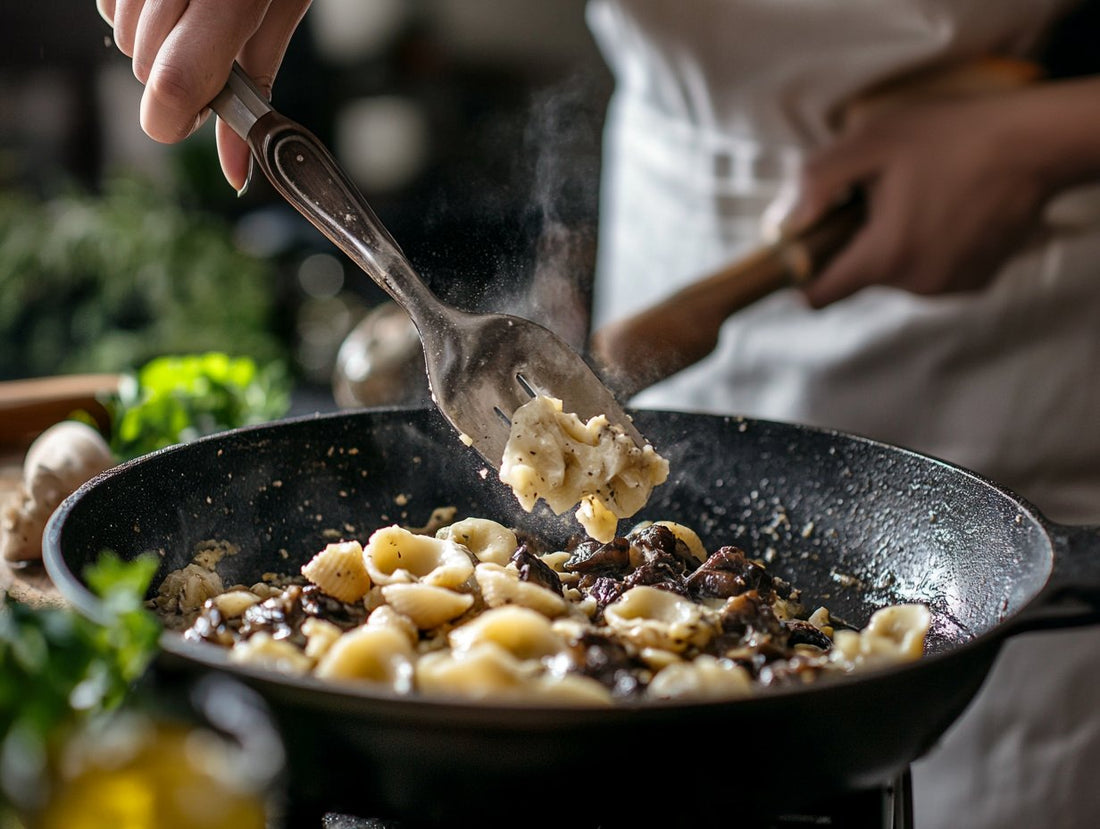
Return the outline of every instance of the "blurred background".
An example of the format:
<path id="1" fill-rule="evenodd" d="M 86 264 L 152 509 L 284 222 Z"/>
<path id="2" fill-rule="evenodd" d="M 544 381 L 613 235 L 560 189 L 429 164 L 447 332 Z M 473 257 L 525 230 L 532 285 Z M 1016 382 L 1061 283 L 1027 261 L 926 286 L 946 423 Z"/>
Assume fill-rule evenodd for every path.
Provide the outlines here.
<path id="1" fill-rule="evenodd" d="M 0 1 L 0 381 L 66 373 L 128 371 L 157 355 L 215 350 L 284 362 L 294 377 L 296 408 L 324 408 L 335 395 L 346 404 L 404 402 L 426 394 L 419 378 L 373 385 L 349 381 L 347 373 L 381 371 L 387 347 L 407 364 L 408 332 L 403 320 L 389 317 L 385 295 L 258 178 L 240 199 L 220 176 L 211 123 L 179 146 L 159 146 L 138 128 L 139 85 L 91 0 Z M 316 133 L 333 150 L 425 280 L 444 299 L 468 310 L 502 310 L 536 318 L 579 346 L 586 336 L 595 233 L 600 131 L 610 80 L 584 25 L 582 0 L 316 0 L 295 38 L 275 88 L 274 106 Z M 374 362 L 342 357 L 341 384 L 332 385 L 340 347 L 358 326 L 357 349 L 379 349 Z"/>

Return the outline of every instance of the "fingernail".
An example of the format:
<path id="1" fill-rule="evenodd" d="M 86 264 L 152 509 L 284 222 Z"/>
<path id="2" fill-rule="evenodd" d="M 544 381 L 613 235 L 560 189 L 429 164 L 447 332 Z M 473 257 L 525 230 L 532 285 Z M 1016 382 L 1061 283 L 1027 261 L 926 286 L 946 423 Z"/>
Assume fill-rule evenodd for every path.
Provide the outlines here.
<path id="1" fill-rule="evenodd" d="M 252 179 L 254 166 L 254 159 L 252 155 L 249 155 L 248 162 L 248 169 L 245 181 L 241 188 L 237 190 L 237 197 L 242 198 L 247 193 Z"/>

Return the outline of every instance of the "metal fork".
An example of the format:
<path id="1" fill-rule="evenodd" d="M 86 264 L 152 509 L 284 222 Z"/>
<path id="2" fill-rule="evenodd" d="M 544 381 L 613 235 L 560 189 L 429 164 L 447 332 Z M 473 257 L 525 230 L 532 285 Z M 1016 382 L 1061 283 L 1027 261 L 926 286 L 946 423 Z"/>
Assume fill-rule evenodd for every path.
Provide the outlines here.
<path id="1" fill-rule="evenodd" d="M 358 189 L 319 140 L 299 124 L 275 111 L 241 67 L 235 63 L 227 84 L 209 106 L 247 142 L 260 169 L 284 197 L 408 312 L 421 337 L 432 399 L 462 437 L 499 471 L 510 430 L 510 419 L 517 408 L 538 393 L 562 399 L 563 409 L 584 419 L 603 414 L 642 447 L 646 442 L 615 398 L 580 355 L 549 330 L 526 319 L 502 314 L 472 314 L 445 304 L 420 280 L 398 245 L 373 212 Z"/>

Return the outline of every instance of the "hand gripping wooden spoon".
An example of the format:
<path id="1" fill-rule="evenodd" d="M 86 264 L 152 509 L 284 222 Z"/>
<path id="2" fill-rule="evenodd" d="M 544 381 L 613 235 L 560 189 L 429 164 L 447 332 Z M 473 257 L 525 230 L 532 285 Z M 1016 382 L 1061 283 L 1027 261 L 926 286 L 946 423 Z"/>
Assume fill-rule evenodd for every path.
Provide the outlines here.
<path id="1" fill-rule="evenodd" d="M 808 228 L 764 246 L 701 278 L 633 315 L 612 321 L 592 334 L 589 351 L 604 380 L 625 399 L 705 358 L 717 346 L 720 328 L 728 317 L 779 289 L 807 284 L 862 226 L 868 209 L 865 198 L 858 190 Z M 1042 78 L 1042 69 L 1035 63 L 1013 58 L 985 57 L 973 61 L 916 71 L 863 92 L 837 115 L 845 126 L 915 101 L 1000 93 L 1015 90 Z"/>

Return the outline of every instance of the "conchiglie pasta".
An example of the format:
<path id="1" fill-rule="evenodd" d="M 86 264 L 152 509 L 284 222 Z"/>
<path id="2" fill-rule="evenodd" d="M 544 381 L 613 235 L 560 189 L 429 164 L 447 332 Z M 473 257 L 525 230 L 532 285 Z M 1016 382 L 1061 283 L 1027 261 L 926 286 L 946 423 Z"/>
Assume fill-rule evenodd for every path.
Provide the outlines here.
<path id="1" fill-rule="evenodd" d="M 365 566 L 372 581 L 380 585 L 417 582 L 440 587 L 456 587 L 464 583 L 473 573 L 474 565 L 469 551 L 453 541 L 415 534 L 396 525 L 374 531 L 364 549 Z"/>
<path id="2" fill-rule="evenodd" d="M 343 634 L 330 646 L 317 665 L 315 673 L 319 678 L 362 681 L 390 689 L 398 693 L 406 693 L 411 690 L 415 669 L 415 652 L 404 635 L 398 630 L 384 626 L 362 625 Z"/>
<path id="3" fill-rule="evenodd" d="M 883 608 L 872 614 L 867 626 L 860 631 L 839 630 L 834 633 L 834 648 L 831 654 L 832 660 L 849 668 L 872 667 L 917 659 L 923 654 L 924 641 L 931 622 L 931 614 L 926 606 L 917 604 L 903 604 Z"/>
<path id="4" fill-rule="evenodd" d="M 442 528 L 436 532 L 436 538 L 464 545 L 481 562 L 489 562 L 501 565 L 507 564 L 519 545 L 516 535 L 512 530 L 497 522 L 481 518 L 468 518 Z"/>
<path id="5" fill-rule="evenodd" d="M 447 635 L 453 650 L 472 650 L 478 645 L 488 642 L 494 644 L 520 660 L 536 660 L 558 652 L 564 647 L 564 641 L 554 630 L 550 621 L 540 613 L 520 606 L 510 605 L 486 611 L 471 621 L 455 628 Z"/>
<path id="6" fill-rule="evenodd" d="M 229 655 L 230 661 L 240 664 L 265 668 L 288 674 L 305 674 L 311 670 L 313 663 L 301 650 L 285 640 L 276 639 L 267 633 L 261 632 L 240 643 L 231 650 Z"/>
<path id="7" fill-rule="evenodd" d="M 475 577 L 486 605 L 490 607 L 500 607 L 507 604 L 514 604 L 529 608 L 551 618 L 559 616 L 566 612 L 567 606 L 564 598 L 550 590 L 535 583 L 522 581 L 516 567 L 506 567 L 490 563 L 481 563 L 475 569 Z"/>
<path id="8" fill-rule="evenodd" d="M 483 643 L 477 647 L 462 651 L 438 651 L 423 655 L 416 664 L 415 676 L 418 689 L 423 693 L 431 695 L 455 695 L 476 700 L 491 699 L 521 699 L 524 695 L 524 689 L 538 670 L 538 665 L 527 665 L 503 648 L 492 644 Z"/>
<path id="9" fill-rule="evenodd" d="M 564 551 L 556 551 L 542 555 L 538 558 L 553 570 L 557 574 L 563 585 L 574 583 L 580 579 L 579 574 L 570 571 L 565 568 L 572 556 L 571 553 Z"/>
<path id="10" fill-rule="evenodd" d="M 597 681 L 577 674 L 567 674 L 560 676 L 541 676 L 531 684 L 531 696 L 533 701 L 549 704 L 580 705 L 594 705 L 599 706 L 611 704 L 613 700 L 610 691 Z"/>
<path id="11" fill-rule="evenodd" d="M 653 523 L 668 528 L 676 538 L 683 542 L 689 551 L 698 561 L 702 562 L 706 560 L 708 555 L 699 535 L 691 528 L 676 522 L 661 520 Z"/>
<path id="12" fill-rule="evenodd" d="M 926 606 L 918 604 L 901 604 L 880 609 L 873 613 L 868 624 L 861 634 L 876 644 L 881 644 L 906 660 L 919 658 L 923 652 L 924 641 L 931 622 L 931 614 Z"/>
<path id="13" fill-rule="evenodd" d="M 234 589 L 217 595 L 207 600 L 225 619 L 237 619 L 251 606 L 261 601 L 261 597 L 248 590 Z"/>
<path id="14" fill-rule="evenodd" d="M 444 587 L 422 584 L 394 583 L 382 587 L 381 592 L 387 604 L 396 612 L 406 617 L 421 630 L 430 630 L 459 617 L 473 606 L 474 598 L 471 594 L 459 593 Z"/>
<path id="15" fill-rule="evenodd" d="M 302 574 L 312 583 L 325 593 L 344 602 L 356 602 L 363 598 L 371 587 L 371 581 L 365 565 L 363 548 L 358 541 L 349 541 L 329 544 L 300 569 Z"/>
<path id="16" fill-rule="evenodd" d="M 336 640 L 340 638 L 343 632 L 341 628 L 329 621 L 314 616 L 302 622 L 302 632 L 306 638 L 305 655 L 315 662 L 322 657 Z"/>
<path id="17" fill-rule="evenodd" d="M 640 648 L 652 647 L 679 653 L 691 646 L 701 647 L 714 635 L 714 627 L 704 616 L 704 607 L 669 591 L 647 586 L 638 586 L 629 590 L 604 610 L 605 622 L 620 635 Z"/>
<path id="18" fill-rule="evenodd" d="M 685 699 L 728 699 L 749 695 L 752 689 L 752 679 L 745 669 L 727 660 L 720 660 L 704 654 L 691 661 L 680 661 L 669 664 L 656 673 L 646 690 L 646 695 L 651 698 L 662 699 L 680 698 Z"/>
<path id="19" fill-rule="evenodd" d="M 598 495 L 586 495 L 580 499 L 575 514 L 576 519 L 591 537 L 603 541 L 610 541 L 616 535 L 618 523 L 618 517 Z"/>
<path id="20" fill-rule="evenodd" d="M 365 624 L 370 625 L 382 625 L 393 628 L 403 633 L 412 645 L 416 645 L 419 639 L 419 629 L 410 617 L 399 612 L 389 604 L 383 604 L 375 609 L 368 615 Z"/>

